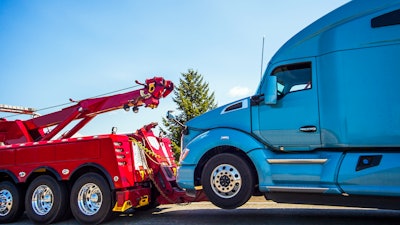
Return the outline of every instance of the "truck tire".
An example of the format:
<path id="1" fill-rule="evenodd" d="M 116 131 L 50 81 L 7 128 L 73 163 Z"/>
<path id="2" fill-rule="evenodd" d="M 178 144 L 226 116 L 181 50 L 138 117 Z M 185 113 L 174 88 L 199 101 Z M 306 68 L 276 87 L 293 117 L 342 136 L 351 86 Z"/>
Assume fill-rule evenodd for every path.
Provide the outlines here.
<path id="1" fill-rule="evenodd" d="M 23 202 L 23 198 L 19 189 L 11 182 L 7 181 L 2 181 L 4 182 L 0 182 L 0 224 L 13 222 L 19 219 L 22 214 L 24 210 Z"/>
<path id="2" fill-rule="evenodd" d="M 42 224 L 48 224 L 59 221 L 63 217 L 67 211 L 68 205 L 68 194 L 66 186 L 63 183 L 59 182 L 52 177 L 48 175 L 41 175 L 31 182 L 27 190 L 25 200 L 25 204 L 26 214 L 29 219 L 35 223 Z"/>
<path id="3" fill-rule="evenodd" d="M 223 153 L 213 157 L 206 163 L 202 172 L 201 182 L 202 182 L 204 192 L 212 203 L 220 208 L 229 209 L 237 208 L 247 202 L 253 193 L 254 187 L 254 179 L 252 171 L 245 161 L 240 157 L 236 155 L 227 153 Z"/>
<path id="4" fill-rule="evenodd" d="M 96 173 L 91 172 L 83 175 L 75 182 L 72 188 L 70 197 L 71 209 L 72 213 L 76 220 L 82 224 L 98 224 L 103 222 L 110 218 L 112 214 L 112 209 L 113 203 L 112 198 L 111 191 L 108 184 L 104 178 L 100 175 Z"/>

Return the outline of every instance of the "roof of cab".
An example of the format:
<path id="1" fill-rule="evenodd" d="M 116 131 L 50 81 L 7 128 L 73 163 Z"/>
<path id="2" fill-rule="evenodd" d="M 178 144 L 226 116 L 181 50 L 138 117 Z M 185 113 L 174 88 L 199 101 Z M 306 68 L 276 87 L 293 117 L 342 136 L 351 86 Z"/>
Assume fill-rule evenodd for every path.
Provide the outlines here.
<path id="1" fill-rule="evenodd" d="M 311 57 L 327 53 L 327 52 L 332 51 L 342 50 L 349 46 L 349 42 L 351 42 L 351 34 L 357 35 L 351 27 L 347 27 L 347 32 L 353 32 L 347 34 L 346 38 L 342 38 L 341 43 L 335 43 L 335 45 L 323 46 L 319 43 L 322 37 L 328 37 L 326 34 L 333 36 L 332 30 L 349 22 L 359 18 L 400 4 L 400 0 L 373 0 L 369 1 L 361 0 L 354 0 L 334 10 L 311 24 L 298 33 L 285 43 L 275 54 L 270 61 L 269 64 L 274 64 L 278 62 L 300 58 Z"/>

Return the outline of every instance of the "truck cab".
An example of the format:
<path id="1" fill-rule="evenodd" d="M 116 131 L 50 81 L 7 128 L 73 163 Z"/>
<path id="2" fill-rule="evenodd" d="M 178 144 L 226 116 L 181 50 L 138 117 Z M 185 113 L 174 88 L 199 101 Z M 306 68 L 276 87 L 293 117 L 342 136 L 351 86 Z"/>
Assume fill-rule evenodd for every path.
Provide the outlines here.
<path id="1" fill-rule="evenodd" d="M 201 185 L 209 200 L 221 208 L 235 208 L 245 203 L 253 195 L 264 195 L 268 199 L 280 202 L 305 203 L 384 208 L 397 208 L 400 195 L 400 116 L 400 110 L 398 86 L 400 79 L 398 66 L 400 55 L 400 1 L 366 1 L 355 0 L 333 11 L 310 25 L 286 42 L 274 55 L 268 65 L 255 95 L 228 104 L 188 121 L 182 140 L 182 149 L 178 174 L 178 184 L 190 193 Z"/>

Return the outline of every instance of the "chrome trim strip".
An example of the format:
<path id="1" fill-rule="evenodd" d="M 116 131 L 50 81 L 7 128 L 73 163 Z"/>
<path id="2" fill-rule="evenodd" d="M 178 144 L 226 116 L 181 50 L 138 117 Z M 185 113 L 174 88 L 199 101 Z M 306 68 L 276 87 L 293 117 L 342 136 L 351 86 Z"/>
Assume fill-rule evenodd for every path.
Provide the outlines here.
<path id="1" fill-rule="evenodd" d="M 267 159 L 267 162 L 270 164 L 323 164 L 327 162 L 329 160 L 327 159 Z"/>
<path id="2" fill-rule="evenodd" d="M 323 193 L 330 189 L 328 188 L 324 188 L 306 187 L 296 187 L 278 186 L 269 186 L 267 187 L 270 192 L 287 192 L 306 193 Z"/>

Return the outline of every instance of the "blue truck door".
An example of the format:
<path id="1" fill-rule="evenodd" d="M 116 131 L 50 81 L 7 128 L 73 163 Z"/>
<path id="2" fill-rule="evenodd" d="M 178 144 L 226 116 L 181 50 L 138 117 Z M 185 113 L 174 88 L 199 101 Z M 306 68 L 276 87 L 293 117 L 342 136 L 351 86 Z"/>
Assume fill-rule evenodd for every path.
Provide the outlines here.
<path id="1" fill-rule="evenodd" d="M 263 102 L 256 106 L 253 114 L 257 119 L 254 120 L 253 129 L 254 133 L 268 143 L 281 150 L 286 151 L 305 151 L 314 149 L 321 146 L 319 119 L 316 71 L 314 58 L 305 60 L 287 63 L 271 66 L 269 68 L 264 76 L 265 81 L 269 80 L 266 76 L 276 76 L 277 86 L 277 99 L 276 104 L 267 104 Z M 266 89 L 269 84 L 265 84 L 260 88 Z M 261 93 L 266 93 L 266 90 L 261 90 Z"/>

